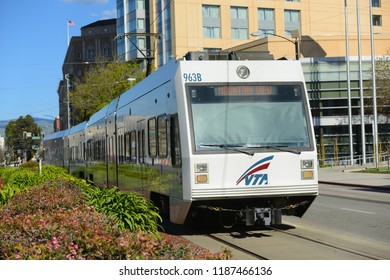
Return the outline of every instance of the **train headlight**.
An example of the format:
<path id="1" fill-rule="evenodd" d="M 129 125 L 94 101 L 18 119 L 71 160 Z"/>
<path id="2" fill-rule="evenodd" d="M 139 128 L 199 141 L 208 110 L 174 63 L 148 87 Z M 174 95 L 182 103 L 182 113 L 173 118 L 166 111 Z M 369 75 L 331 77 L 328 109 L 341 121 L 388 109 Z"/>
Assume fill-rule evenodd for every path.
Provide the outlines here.
<path id="1" fill-rule="evenodd" d="M 208 164 L 206 163 L 199 163 L 195 164 L 195 172 L 198 173 L 203 173 L 208 172 Z"/>
<path id="2" fill-rule="evenodd" d="M 207 184 L 209 181 L 209 173 L 208 175 L 209 170 L 208 163 L 196 163 L 195 166 L 195 173 L 198 173 L 196 174 L 195 175 L 195 183 L 198 184 Z"/>
<path id="3" fill-rule="evenodd" d="M 314 162 L 311 158 L 310 160 L 301 160 L 301 179 L 303 180 L 307 180 L 314 179 L 314 171 L 312 170 L 314 167 Z"/>
<path id="4" fill-rule="evenodd" d="M 301 160 L 301 168 L 304 169 L 312 169 L 313 167 L 313 160 Z"/>
<path id="5" fill-rule="evenodd" d="M 248 78 L 250 74 L 250 70 L 245 66 L 239 66 L 236 70 L 237 75 L 241 78 L 244 79 Z"/>

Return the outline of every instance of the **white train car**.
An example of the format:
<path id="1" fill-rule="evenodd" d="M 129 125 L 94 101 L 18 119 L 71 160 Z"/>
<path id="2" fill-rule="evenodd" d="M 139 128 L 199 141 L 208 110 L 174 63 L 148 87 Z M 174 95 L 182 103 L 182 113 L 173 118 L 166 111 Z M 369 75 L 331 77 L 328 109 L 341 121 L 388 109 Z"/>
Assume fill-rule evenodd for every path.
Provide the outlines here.
<path id="1" fill-rule="evenodd" d="M 46 163 L 61 165 L 71 164 L 70 169 L 101 186 L 117 186 L 122 190 L 138 192 L 153 200 L 163 215 L 169 217 L 170 221 L 181 224 L 198 218 L 217 219 L 225 228 L 235 224 L 254 225 L 258 224 L 265 225 L 280 223 L 282 214 L 301 217 L 318 195 L 317 154 L 312 121 L 303 73 L 299 61 L 239 61 L 235 60 L 213 61 L 195 61 L 182 60 L 169 62 L 92 116 L 89 121 L 74 128 L 67 139 L 68 131 L 48 135 L 44 142 Z M 84 159 L 85 173 L 82 167 Z"/>
<path id="2" fill-rule="evenodd" d="M 65 161 L 65 139 L 70 131 L 67 130 L 61 130 L 63 131 L 54 132 L 50 134 L 46 134 L 43 140 L 44 154 L 43 161 L 44 159 L 45 164 L 53 165 L 61 167 L 66 168 Z"/>
<path id="3" fill-rule="evenodd" d="M 67 158 L 65 158 L 65 165 L 68 169 L 68 172 L 73 175 L 81 178 L 86 179 L 85 151 L 85 129 L 87 125 L 86 121 L 70 128 L 69 133 L 66 137 L 68 141 L 65 141 L 66 146 L 65 147 Z"/>
<path id="4" fill-rule="evenodd" d="M 182 223 L 201 214 L 217 213 L 222 224 L 227 227 L 240 222 L 247 225 L 280 223 L 280 214 L 302 216 L 318 194 L 317 155 L 312 121 L 303 73 L 299 61 L 190 61 L 183 60 L 169 62 L 120 97 L 116 112 L 116 119 L 118 147 L 118 185 L 121 189 L 138 191 L 150 198 L 176 223 Z"/>

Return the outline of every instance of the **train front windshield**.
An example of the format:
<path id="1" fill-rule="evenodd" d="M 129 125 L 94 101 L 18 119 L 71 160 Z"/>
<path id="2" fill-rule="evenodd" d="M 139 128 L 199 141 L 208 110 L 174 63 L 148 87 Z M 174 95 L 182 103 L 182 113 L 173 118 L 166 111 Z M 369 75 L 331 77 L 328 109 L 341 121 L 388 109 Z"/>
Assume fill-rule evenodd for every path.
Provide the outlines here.
<path id="1" fill-rule="evenodd" d="M 303 84 L 264 84 L 242 85 L 198 85 L 188 86 L 187 91 L 191 117 L 192 121 L 193 137 L 196 151 L 212 151 L 231 148 L 247 149 L 284 147 L 299 150 L 306 150 L 313 149 L 310 139 L 309 123 L 307 111 L 309 110 L 304 93 Z"/>

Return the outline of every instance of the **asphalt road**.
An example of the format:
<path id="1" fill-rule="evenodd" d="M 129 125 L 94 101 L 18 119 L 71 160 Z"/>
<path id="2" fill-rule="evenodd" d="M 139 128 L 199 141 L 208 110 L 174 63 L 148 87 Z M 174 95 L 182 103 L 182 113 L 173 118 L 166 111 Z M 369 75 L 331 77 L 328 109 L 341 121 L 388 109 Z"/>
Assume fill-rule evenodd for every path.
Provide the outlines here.
<path id="1" fill-rule="evenodd" d="M 345 235 L 383 242 L 390 244 L 390 191 L 378 188 L 356 187 L 339 186 L 320 184 L 320 194 L 309 209 L 302 219 L 291 219 L 295 222 L 307 226 L 313 226 Z M 291 220 L 289 217 L 283 221 Z"/>

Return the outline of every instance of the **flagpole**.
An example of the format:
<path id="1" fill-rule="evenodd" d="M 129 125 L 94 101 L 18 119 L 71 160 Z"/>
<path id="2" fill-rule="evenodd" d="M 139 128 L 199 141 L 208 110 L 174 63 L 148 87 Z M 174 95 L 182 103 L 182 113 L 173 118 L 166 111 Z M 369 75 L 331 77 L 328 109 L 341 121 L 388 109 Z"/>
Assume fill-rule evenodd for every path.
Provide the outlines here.
<path id="1" fill-rule="evenodd" d="M 69 20 L 67 20 L 67 39 L 68 47 L 70 42 L 69 31 Z"/>

